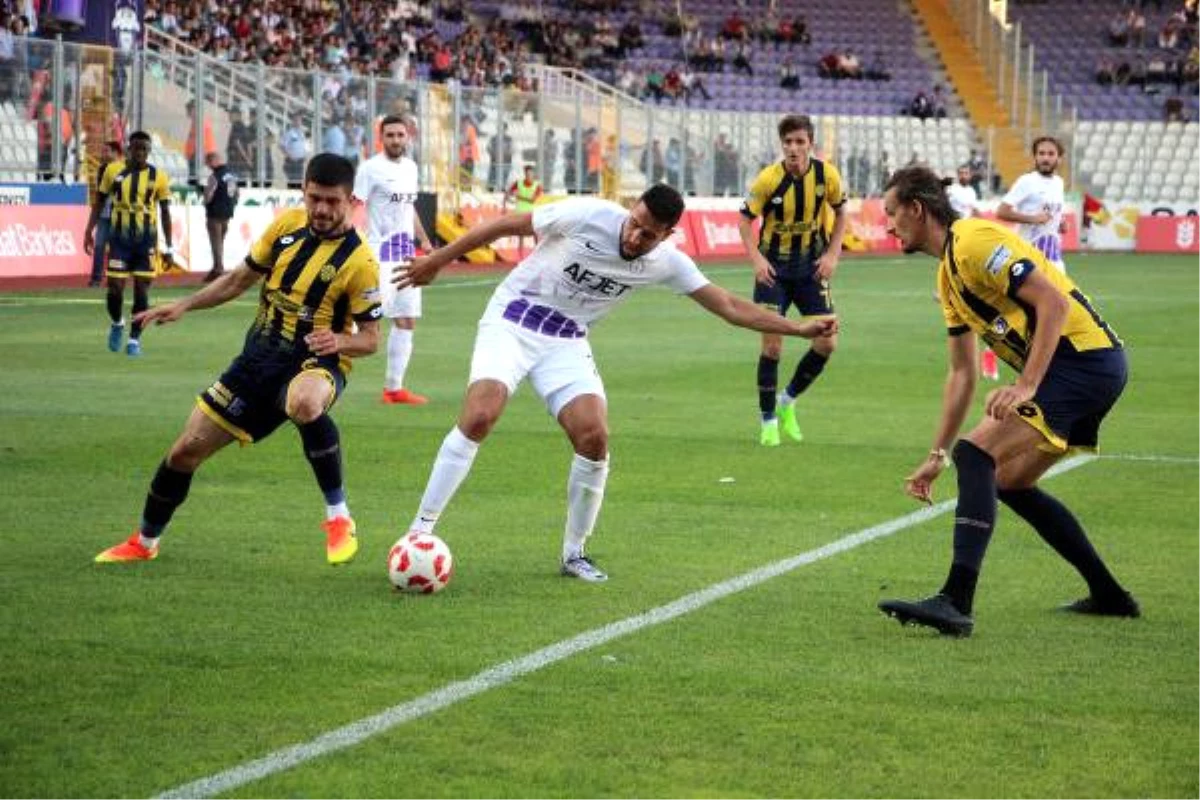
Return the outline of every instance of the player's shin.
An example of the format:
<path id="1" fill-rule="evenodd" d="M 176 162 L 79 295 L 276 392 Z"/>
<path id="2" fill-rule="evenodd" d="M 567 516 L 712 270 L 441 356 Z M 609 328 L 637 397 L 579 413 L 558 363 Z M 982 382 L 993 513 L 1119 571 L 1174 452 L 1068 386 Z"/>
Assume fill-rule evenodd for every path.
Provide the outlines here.
<path id="1" fill-rule="evenodd" d="M 188 494 L 193 474 L 172 469 L 164 459 L 159 466 L 152 480 L 146 499 L 139 529 L 141 544 L 145 547 L 152 549 L 157 546 L 158 537 L 162 534 L 170 521 L 176 508 L 184 502 Z"/>
<path id="2" fill-rule="evenodd" d="M 297 424 L 306 458 L 309 462 L 326 502 L 326 518 L 349 517 L 343 478 L 339 431 L 329 414 L 322 414 L 313 421 L 303 424 Z"/>
<path id="3" fill-rule="evenodd" d="M 592 461 L 576 453 L 572 459 L 567 488 L 568 508 L 566 525 L 564 533 L 562 557 L 564 562 L 583 555 L 586 541 L 593 531 L 601 507 L 609 469 L 610 458 L 599 461 Z"/>
<path id="4" fill-rule="evenodd" d="M 945 584 L 941 590 L 963 614 L 971 615 L 977 580 L 994 527 L 996 514 L 996 501 L 995 462 L 989 454 L 966 439 L 961 439 L 954 448 L 953 457 L 957 470 L 959 495 L 956 506 L 953 545 L 953 562 Z"/>
<path id="5" fill-rule="evenodd" d="M 421 501 L 420 508 L 409 529 L 426 533 L 432 532 L 442 512 L 469 473 L 480 444 L 469 439 L 455 426 L 444 439 L 437 456 Z"/>

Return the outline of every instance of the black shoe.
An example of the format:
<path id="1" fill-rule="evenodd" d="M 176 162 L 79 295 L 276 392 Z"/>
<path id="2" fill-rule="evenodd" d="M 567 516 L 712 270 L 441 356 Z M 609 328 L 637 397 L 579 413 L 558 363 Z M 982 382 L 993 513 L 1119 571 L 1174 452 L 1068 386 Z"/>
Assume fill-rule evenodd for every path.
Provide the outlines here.
<path id="1" fill-rule="evenodd" d="M 224 274 L 224 270 L 210 270 L 203 279 L 203 283 L 211 283 Z"/>
<path id="2" fill-rule="evenodd" d="M 1139 618 L 1141 614 L 1139 605 L 1132 595 L 1127 592 L 1121 592 L 1120 594 L 1103 597 L 1092 595 L 1061 607 L 1063 611 L 1080 614 L 1099 616 Z"/>
<path id="3" fill-rule="evenodd" d="M 918 601 L 888 600 L 881 601 L 877 606 L 887 615 L 896 619 L 903 625 L 911 624 L 922 625 L 934 628 L 944 635 L 966 638 L 971 635 L 974 623 L 972 617 L 963 613 L 956 608 L 948 596 L 940 593 Z"/>

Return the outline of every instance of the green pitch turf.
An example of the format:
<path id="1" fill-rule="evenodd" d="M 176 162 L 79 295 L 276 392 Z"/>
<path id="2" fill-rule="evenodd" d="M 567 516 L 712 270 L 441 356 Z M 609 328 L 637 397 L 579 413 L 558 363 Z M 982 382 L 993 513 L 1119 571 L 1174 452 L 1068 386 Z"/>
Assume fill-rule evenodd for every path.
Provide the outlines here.
<path id="1" fill-rule="evenodd" d="M 424 408 L 380 405 L 383 358 L 360 360 L 334 415 L 342 431 L 349 496 L 364 547 L 354 565 L 335 570 L 324 564 L 321 499 L 291 427 L 250 448 L 229 447 L 201 469 L 153 564 L 94 566 L 92 556 L 128 535 L 137 521 L 150 476 L 202 391 L 235 355 L 254 310 L 248 299 L 147 332 L 140 360 L 106 351 L 107 320 L 97 290 L 0 295 L 0 344 L 7 384 L 0 396 L 0 512 L 5 531 L 0 569 L 0 796 L 146 796 L 191 783 L 345 726 L 527 654 L 916 510 L 901 490 L 903 476 L 925 456 L 938 411 L 945 366 L 944 330 L 931 294 L 932 259 L 844 260 L 835 281 L 842 345 L 820 381 L 798 405 L 804 443 L 759 448 L 755 382 L 758 335 L 726 326 L 691 302 L 654 289 L 635 296 L 593 331 L 593 346 L 610 398 L 612 474 L 591 552 L 612 579 L 597 586 L 557 576 L 570 446 L 527 387 L 516 396 L 439 527 L 458 560 L 452 586 L 433 598 L 390 593 L 383 558 L 413 515 L 439 442 L 456 419 L 478 317 L 497 277 L 460 276 L 427 290 L 408 384 L 432 399 Z M 1084 594 L 1084 584 L 1022 523 L 1002 508 L 978 592 L 975 637 L 959 641 L 896 625 L 874 609 L 881 597 L 919 597 L 939 587 L 950 555 L 949 514 L 813 563 L 659 625 L 639 629 L 373 737 L 226 791 L 246 797 L 1196 797 L 1198 793 L 1198 288 L 1196 259 L 1076 255 L 1069 269 L 1130 347 L 1132 382 L 1101 433 L 1104 456 L 1044 484 L 1079 514 L 1102 553 L 1143 604 L 1140 621 L 1071 618 L 1054 609 Z M 719 264 L 707 270 L 721 284 L 747 294 L 749 269 Z M 955 494 L 951 471 L 934 488 L 938 501 Z M 785 372 L 807 345 L 786 343 Z"/>

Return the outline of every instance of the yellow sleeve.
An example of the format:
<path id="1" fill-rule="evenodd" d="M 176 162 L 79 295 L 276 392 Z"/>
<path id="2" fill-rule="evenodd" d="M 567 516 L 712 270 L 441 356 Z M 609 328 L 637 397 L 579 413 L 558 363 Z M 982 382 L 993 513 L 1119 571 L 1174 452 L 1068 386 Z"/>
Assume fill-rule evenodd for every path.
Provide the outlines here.
<path id="1" fill-rule="evenodd" d="M 842 205 L 846 199 L 844 193 L 842 179 L 838 170 L 832 163 L 826 161 L 825 168 L 826 196 L 826 201 L 832 208 L 836 209 Z"/>
<path id="2" fill-rule="evenodd" d="M 159 171 L 156 179 L 155 194 L 154 199 L 158 201 L 170 200 L 170 189 L 168 181 L 168 177 L 165 171 Z"/>
<path id="3" fill-rule="evenodd" d="M 382 315 L 381 300 L 379 285 L 379 265 L 370 248 L 364 244 L 361 244 L 352 256 L 353 268 L 348 280 L 346 289 L 349 300 L 350 316 L 357 321 L 366 321 L 379 319 Z"/>
<path id="4" fill-rule="evenodd" d="M 111 193 L 115 178 L 118 173 L 116 169 L 119 165 L 119 162 L 113 162 L 105 166 L 98 187 L 99 192 L 106 195 Z"/>
<path id="5" fill-rule="evenodd" d="M 269 274 L 273 267 L 276 256 L 274 252 L 275 243 L 285 231 L 297 228 L 297 210 L 290 210 L 282 213 L 269 225 L 260 238 L 253 243 L 245 260 L 251 268 L 263 274 Z"/>
<path id="6" fill-rule="evenodd" d="M 745 198 L 740 210 L 743 215 L 750 218 L 754 218 L 761 215 L 768 200 L 771 189 L 770 167 L 761 171 L 755 179 L 746 198 Z"/>

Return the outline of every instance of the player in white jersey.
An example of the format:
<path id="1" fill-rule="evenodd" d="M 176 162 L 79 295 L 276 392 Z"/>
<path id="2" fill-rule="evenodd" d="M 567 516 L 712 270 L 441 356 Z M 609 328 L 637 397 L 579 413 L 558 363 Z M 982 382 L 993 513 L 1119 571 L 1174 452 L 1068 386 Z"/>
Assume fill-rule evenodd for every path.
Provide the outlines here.
<path id="1" fill-rule="evenodd" d="M 455 242 L 413 262 L 409 270 L 396 272 L 398 286 L 419 286 L 431 282 L 446 264 L 501 237 L 537 235 L 537 246 L 496 289 L 479 323 L 467 391 L 458 421 L 442 443 L 411 530 L 431 532 L 447 504 L 469 472 L 479 446 L 498 421 L 512 393 L 526 379 L 568 436 L 574 450 L 567 486 L 567 514 L 561 557 L 562 574 L 594 582 L 608 577 L 585 555 L 584 547 L 598 516 L 609 470 L 608 429 L 605 392 L 586 336 L 593 325 L 642 286 L 663 284 L 732 324 L 761 332 L 812 338 L 836 333 L 836 319 L 793 321 L 764 309 L 709 282 L 691 259 L 667 241 L 685 206 L 681 195 L 671 187 L 660 183 L 645 192 L 629 212 L 607 200 L 575 198 L 538 206 L 533 212 L 506 215 L 475 228 Z"/>
<path id="2" fill-rule="evenodd" d="M 997 210 L 997 217 L 1003 221 L 1019 223 L 1018 231 L 1021 237 L 1033 244 L 1055 267 L 1066 272 L 1062 251 L 1064 184 L 1062 178 L 1055 174 L 1064 152 L 1061 143 L 1053 137 L 1041 136 L 1034 141 L 1031 149 L 1034 157 L 1035 170 L 1020 176 L 1003 198 Z"/>
<path id="3" fill-rule="evenodd" d="M 971 181 L 971 169 L 969 165 L 962 165 L 957 168 L 957 180 L 947 184 L 946 193 L 952 208 L 960 218 L 967 218 L 978 215 L 979 197 Z"/>
<path id="4" fill-rule="evenodd" d="M 979 215 L 979 197 L 971 181 L 972 173 L 970 165 L 964 164 L 957 168 L 957 179 L 953 181 L 946 179 L 946 194 L 951 207 L 959 218 L 968 218 Z M 984 378 L 995 381 L 999 379 L 998 359 L 994 351 L 984 345 L 980 354 L 980 373 Z M 935 293 L 935 300 L 940 303 L 940 299 Z"/>
<path id="5" fill-rule="evenodd" d="M 421 316 L 421 292 L 419 288 L 397 290 L 391 282 L 392 269 L 408 264 L 414 258 L 417 243 L 428 252 L 432 248 L 415 209 L 418 190 L 418 172 L 416 163 L 406 155 L 409 140 L 405 119 L 397 114 L 383 117 L 380 130 L 384 150 L 361 164 L 357 171 L 353 196 L 365 204 L 368 224 L 367 239 L 379 262 L 383 314 L 393 320 L 387 346 L 387 364 L 382 399 L 384 403 L 422 405 L 428 399 L 404 388 L 404 377 L 411 357 L 416 319 Z"/>

